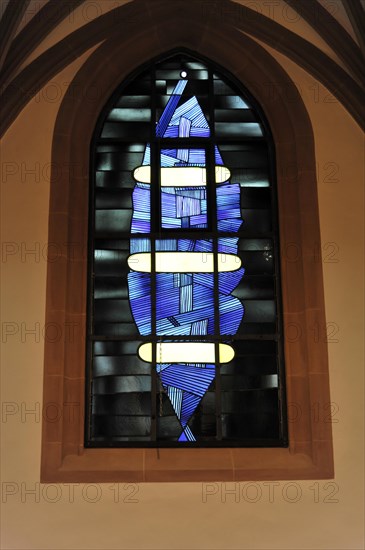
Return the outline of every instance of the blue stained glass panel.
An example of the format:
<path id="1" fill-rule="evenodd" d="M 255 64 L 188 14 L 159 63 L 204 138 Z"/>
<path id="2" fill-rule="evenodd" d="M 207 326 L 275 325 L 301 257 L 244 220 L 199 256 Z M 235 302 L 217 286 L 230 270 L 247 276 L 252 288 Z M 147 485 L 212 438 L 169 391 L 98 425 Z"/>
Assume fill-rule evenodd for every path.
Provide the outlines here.
<path id="1" fill-rule="evenodd" d="M 90 443 L 124 446 L 161 445 L 189 446 L 201 442 L 214 446 L 242 443 L 240 438 L 279 438 L 281 377 L 278 373 L 279 337 L 276 291 L 278 287 L 275 226 L 272 222 L 272 186 L 266 124 L 245 94 L 207 65 L 182 54 L 156 63 L 138 77 L 123 84 L 120 96 L 111 100 L 95 134 L 94 230 L 91 234 L 93 302 L 89 319 L 90 345 L 96 336 L 98 347 L 89 349 L 92 367 L 87 425 Z M 176 343 L 175 356 L 157 348 Z M 233 359 L 227 350 L 221 354 L 222 345 L 233 352 Z M 276 380 L 275 384 L 265 381 L 268 376 Z"/>

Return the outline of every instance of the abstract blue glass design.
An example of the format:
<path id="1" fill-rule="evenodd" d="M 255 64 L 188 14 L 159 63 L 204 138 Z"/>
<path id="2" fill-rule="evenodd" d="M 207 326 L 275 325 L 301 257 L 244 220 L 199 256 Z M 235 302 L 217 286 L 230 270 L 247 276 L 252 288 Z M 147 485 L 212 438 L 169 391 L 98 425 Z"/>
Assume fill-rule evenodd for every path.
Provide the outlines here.
<path id="1" fill-rule="evenodd" d="M 171 337 L 202 336 L 202 341 L 206 341 L 206 337 L 217 332 L 222 336 L 235 334 L 243 318 L 244 306 L 232 293 L 244 276 L 244 267 L 235 271 L 220 273 L 156 273 L 156 331 L 161 341 L 171 341 Z M 197 187 L 161 187 L 161 228 L 182 232 L 181 239 L 158 238 L 155 242 L 156 251 L 190 252 L 213 253 L 213 240 L 204 237 L 204 231 L 208 227 L 207 192 L 212 194 L 208 183 Z M 215 364 L 196 364 L 192 356 L 191 363 L 160 364 L 157 356 L 157 373 L 181 425 L 180 441 L 196 441 L 188 424 L 202 399 L 215 377 Z M 166 106 L 156 127 L 156 137 L 168 138 L 210 137 L 209 125 L 195 96 L 179 105 L 187 80 L 179 80 Z M 147 336 L 152 333 L 151 312 L 151 274 L 131 271 L 128 276 L 129 298 L 134 319 L 141 335 Z M 217 186 L 216 197 L 218 231 L 237 232 L 243 222 L 240 210 L 240 184 L 227 181 Z M 150 233 L 150 184 L 137 182 L 133 192 L 133 213 L 131 227 L 131 233 Z M 204 168 L 206 164 L 205 149 L 184 146 L 180 149 L 165 149 L 161 151 L 160 168 L 194 166 Z M 238 238 L 230 236 L 218 238 L 218 253 L 237 254 Z M 130 252 L 151 252 L 150 243 L 148 239 L 131 239 Z M 218 281 L 219 327 L 214 327 L 214 286 Z M 201 229 L 203 234 L 195 239 L 184 238 L 184 230 Z M 146 144 L 142 166 L 150 166 L 150 145 Z M 223 161 L 217 146 L 215 146 L 215 165 L 223 165 Z"/>

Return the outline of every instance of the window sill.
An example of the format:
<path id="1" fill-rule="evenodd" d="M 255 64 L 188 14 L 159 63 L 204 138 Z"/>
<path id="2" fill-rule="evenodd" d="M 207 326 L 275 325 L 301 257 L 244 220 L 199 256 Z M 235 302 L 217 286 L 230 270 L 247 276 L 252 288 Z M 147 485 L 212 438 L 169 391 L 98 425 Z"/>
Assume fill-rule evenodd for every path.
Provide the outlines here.
<path id="1" fill-rule="evenodd" d="M 239 481 L 319 479 L 332 479 L 334 474 L 331 460 L 323 459 L 323 455 L 331 456 L 331 441 L 316 441 L 313 446 L 309 441 L 298 444 L 296 452 L 288 448 L 218 449 L 80 449 L 80 455 L 67 455 L 55 468 L 60 452 L 60 443 L 48 443 L 46 455 L 48 459 L 44 465 L 41 481 L 45 483 L 61 482 L 176 482 Z"/>

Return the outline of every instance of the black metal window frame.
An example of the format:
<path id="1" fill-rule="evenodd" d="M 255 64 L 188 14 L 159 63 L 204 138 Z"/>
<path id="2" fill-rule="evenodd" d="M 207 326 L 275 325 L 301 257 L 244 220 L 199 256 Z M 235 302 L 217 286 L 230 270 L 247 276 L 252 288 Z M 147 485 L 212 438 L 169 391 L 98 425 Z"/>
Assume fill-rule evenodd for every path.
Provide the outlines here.
<path id="1" fill-rule="evenodd" d="M 283 343 L 283 328 L 280 267 L 280 247 L 278 223 L 278 208 L 276 188 L 275 159 L 275 146 L 265 115 L 253 96 L 242 85 L 235 77 L 203 57 L 179 50 L 169 54 L 168 58 L 157 58 L 147 63 L 129 76 L 113 94 L 100 115 L 94 134 L 90 149 L 90 170 L 91 178 L 90 193 L 88 285 L 86 393 L 85 446 L 90 447 L 240 447 L 288 447 L 288 440 Z M 92 381 L 93 342 L 97 341 L 104 342 L 126 342 L 132 339 L 142 342 L 159 342 L 161 338 L 156 332 L 156 277 L 154 261 L 155 241 L 162 238 L 182 238 L 181 232 L 160 228 L 161 208 L 159 193 L 160 189 L 160 152 L 165 147 L 172 147 L 178 144 L 180 149 L 197 147 L 206 149 L 207 169 L 207 180 L 214 181 L 213 167 L 215 164 L 214 149 L 216 145 L 242 145 L 243 143 L 260 145 L 264 144 L 268 152 L 268 175 L 270 183 L 272 230 L 261 234 L 222 232 L 213 227 L 217 219 L 216 210 L 216 202 L 210 193 L 210 204 L 208 208 L 208 229 L 190 229 L 184 233 L 184 238 L 196 239 L 199 233 L 213 241 L 215 283 L 214 287 L 215 317 L 214 322 L 215 334 L 209 336 L 209 340 L 215 343 L 216 355 L 218 357 L 218 345 L 223 341 L 275 341 L 277 345 L 277 360 L 279 380 L 278 398 L 279 414 L 279 438 L 254 439 L 247 437 L 241 440 L 229 439 L 222 439 L 221 386 L 221 374 L 219 366 L 216 367 L 215 389 L 216 399 L 216 440 L 189 442 L 179 442 L 157 438 L 159 416 L 158 403 L 161 398 L 162 389 L 154 366 L 157 362 L 155 346 L 152 346 L 151 391 L 151 441 L 135 441 L 98 440 L 92 437 L 92 406 L 93 402 Z M 148 336 L 136 335 L 122 335 L 112 336 L 93 332 L 94 290 L 95 198 L 95 152 L 99 145 L 114 145 L 132 143 L 130 139 L 99 137 L 108 112 L 131 82 L 147 70 L 151 72 L 151 117 L 149 141 L 151 148 L 151 202 L 151 232 L 148 237 L 151 243 L 152 260 L 151 273 L 152 321 L 152 334 Z M 276 334 L 245 334 L 230 336 L 221 336 L 218 331 L 219 323 L 217 261 L 218 239 L 229 236 L 244 239 L 270 239 L 273 244 L 272 251 L 273 255 L 276 313 Z M 157 121 L 157 96 L 155 71 L 157 65 L 177 56 L 181 55 L 181 63 L 190 58 L 205 64 L 209 72 L 209 116 L 210 138 L 158 138 L 155 134 L 155 121 Z M 213 80 L 213 73 L 218 73 L 240 97 L 246 99 L 258 116 L 263 129 L 263 137 L 230 138 L 215 135 L 215 114 Z M 165 340 L 182 341 L 201 340 L 201 337 L 190 336 L 182 338 L 165 336 Z M 142 236 L 125 231 L 120 233 L 120 239 L 128 240 L 132 237 L 137 239 Z"/>

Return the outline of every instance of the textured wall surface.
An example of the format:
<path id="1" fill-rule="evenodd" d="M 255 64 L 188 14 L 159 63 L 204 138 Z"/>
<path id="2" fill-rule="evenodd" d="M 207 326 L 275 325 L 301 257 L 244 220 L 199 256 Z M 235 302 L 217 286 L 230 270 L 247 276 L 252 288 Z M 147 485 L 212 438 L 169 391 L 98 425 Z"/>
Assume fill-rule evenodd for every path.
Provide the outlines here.
<path id="1" fill-rule="evenodd" d="M 325 292 L 327 327 L 313 327 L 313 339 L 328 338 L 331 402 L 327 410 L 318 410 L 313 403 L 313 412 L 320 422 L 332 421 L 336 478 L 332 481 L 310 481 L 209 484 L 192 483 L 170 484 L 65 484 L 39 485 L 42 413 L 53 415 L 58 411 L 42 411 L 43 338 L 60 338 L 57 330 L 44 324 L 47 261 L 57 261 L 57 251 L 47 242 L 49 187 L 52 135 L 59 105 L 70 81 L 88 57 L 89 51 L 60 72 L 24 108 L 5 135 L 2 147 L 2 269 L 2 403 L 2 548 L 7 549 L 208 549 L 363 549 L 363 345 L 364 323 L 363 311 L 364 161 L 364 140 L 360 129 L 341 104 L 316 80 L 287 57 L 267 47 L 293 80 L 303 98 L 312 122 L 315 138 Z M 67 19 L 58 29 L 59 36 L 67 33 Z M 304 24 L 300 32 L 306 35 L 307 31 Z"/>

